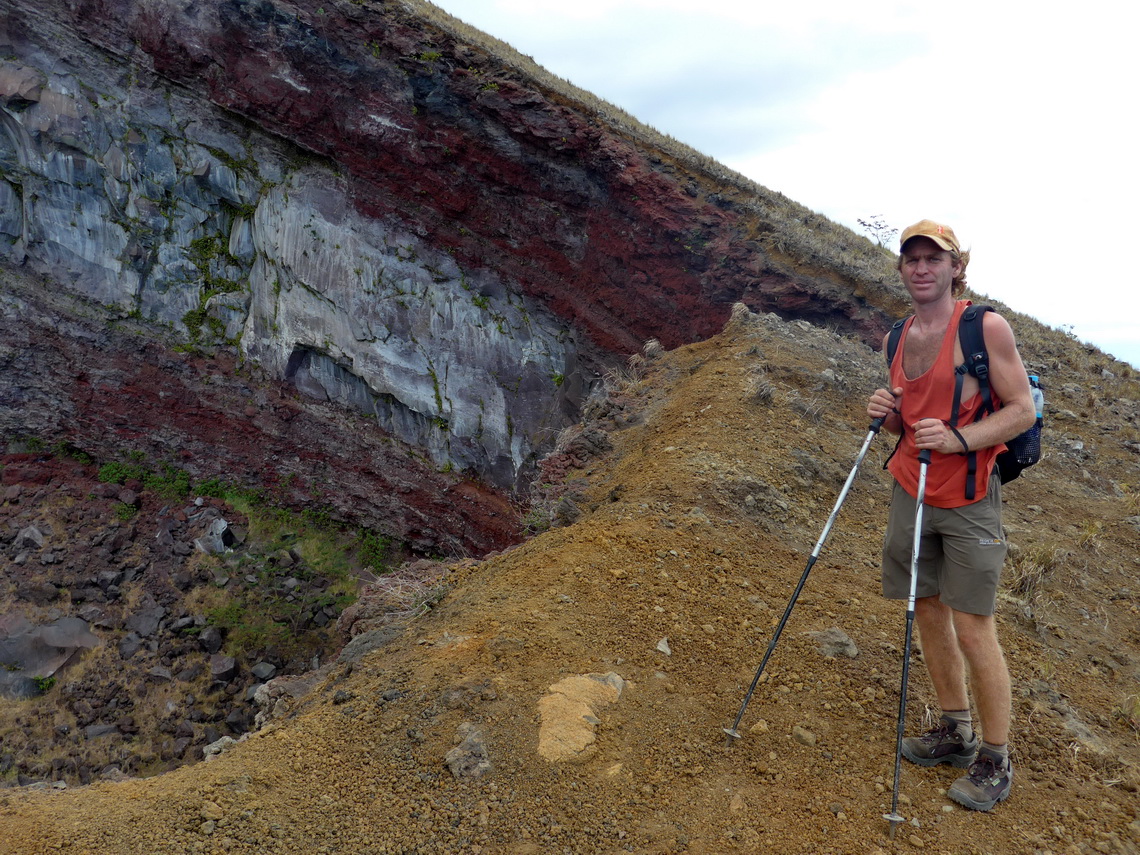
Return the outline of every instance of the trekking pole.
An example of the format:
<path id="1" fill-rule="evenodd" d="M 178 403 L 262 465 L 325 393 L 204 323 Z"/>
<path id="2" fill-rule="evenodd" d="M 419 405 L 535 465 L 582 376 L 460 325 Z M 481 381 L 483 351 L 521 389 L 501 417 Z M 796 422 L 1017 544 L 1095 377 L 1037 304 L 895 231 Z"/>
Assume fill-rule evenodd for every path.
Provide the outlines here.
<path id="1" fill-rule="evenodd" d="M 909 671 L 909 665 L 917 588 L 918 564 L 921 536 L 927 468 L 931 460 L 931 450 L 923 449 L 919 454 L 920 470 L 915 517 L 911 564 L 911 577 L 906 619 L 905 641 L 896 740 L 893 793 L 891 813 L 883 815 L 890 823 L 890 839 L 894 839 L 897 825 L 906 821 L 898 812 L 899 789 L 902 745 L 903 736 Z"/>
<path id="2" fill-rule="evenodd" d="M 812 552 L 797 586 L 786 608 L 742 703 L 741 707 L 731 728 L 722 728 L 728 737 L 726 745 L 730 747 L 734 741 L 741 738 L 738 728 L 762 674 L 798 598 L 830 532 L 871 443 L 883 424 L 885 418 L 881 417 L 872 421 L 866 438 L 823 530 Z"/>

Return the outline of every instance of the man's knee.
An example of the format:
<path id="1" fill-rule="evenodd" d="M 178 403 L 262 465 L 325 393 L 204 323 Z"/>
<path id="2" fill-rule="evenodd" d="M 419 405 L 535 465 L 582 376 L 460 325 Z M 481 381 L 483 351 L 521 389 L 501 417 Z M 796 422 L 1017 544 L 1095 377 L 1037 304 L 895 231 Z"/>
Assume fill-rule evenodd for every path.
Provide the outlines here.
<path id="1" fill-rule="evenodd" d="M 1000 653 L 1000 645 L 997 638 L 995 622 L 992 616 L 979 615 L 958 612 L 954 613 L 954 625 L 960 648 L 968 659 Z"/>
<path id="2" fill-rule="evenodd" d="M 949 624 L 951 617 L 951 610 L 941 600 L 938 596 L 917 598 L 915 602 L 915 610 L 916 618 L 920 623 L 927 622 L 944 622 Z"/>

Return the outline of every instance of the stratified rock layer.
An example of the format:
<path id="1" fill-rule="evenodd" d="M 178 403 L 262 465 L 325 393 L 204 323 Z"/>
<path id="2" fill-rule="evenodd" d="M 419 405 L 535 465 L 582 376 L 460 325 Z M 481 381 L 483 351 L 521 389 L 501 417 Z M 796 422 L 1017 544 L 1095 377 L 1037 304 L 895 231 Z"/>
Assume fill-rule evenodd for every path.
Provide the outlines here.
<path id="1" fill-rule="evenodd" d="M 706 337 L 720 328 L 733 301 L 833 325 L 873 343 L 884 330 L 882 288 L 800 253 L 791 261 L 788 219 L 806 235 L 822 228 L 841 253 L 868 253 L 868 244 L 776 195 L 751 195 L 706 164 L 686 163 L 623 129 L 595 106 L 573 101 L 515 66 L 417 15 L 415 5 L 390 2 L 300 3 L 240 0 L 184 5 L 148 0 L 12 0 L 0 27 L 0 263 L 44 278 L 48 288 L 87 300 L 104 313 L 164 327 L 206 354 L 233 349 L 272 382 L 284 382 L 307 399 L 364 414 L 375 430 L 422 450 L 431 469 L 467 472 L 495 487 L 512 491 L 525 484 L 536 459 L 572 419 L 605 363 L 655 337 L 668 347 Z M 86 360 L 77 353 L 75 366 L 38 378 L 69 398 Z M 74 426 L 64 431 L 83 446 L 103 439 Z M 0 429 L 27 426 L 1 412 Z"/>

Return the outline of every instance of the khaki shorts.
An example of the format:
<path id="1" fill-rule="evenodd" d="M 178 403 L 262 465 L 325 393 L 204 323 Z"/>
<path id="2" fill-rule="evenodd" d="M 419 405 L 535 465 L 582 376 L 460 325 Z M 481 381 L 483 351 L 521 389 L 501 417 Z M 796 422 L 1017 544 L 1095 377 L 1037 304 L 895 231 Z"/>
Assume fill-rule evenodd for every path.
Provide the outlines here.
<path id="1" fill-rule="evenodd" d="M 958 611 L 980 615 L 993 615 L 998 584 L 1007 549 L 1001 526 L 1001 487 L 996 467 L 983 500 L 959 508 L 945 509 L 928 506 L 924 508 L 918 562 L 917 598 L 938 596 L 943 603 Z M 909 599 L 915 513 L 915 500 L 895 482 L 882 558 L 882 581 L 884 597 L 894 599 Z"/>

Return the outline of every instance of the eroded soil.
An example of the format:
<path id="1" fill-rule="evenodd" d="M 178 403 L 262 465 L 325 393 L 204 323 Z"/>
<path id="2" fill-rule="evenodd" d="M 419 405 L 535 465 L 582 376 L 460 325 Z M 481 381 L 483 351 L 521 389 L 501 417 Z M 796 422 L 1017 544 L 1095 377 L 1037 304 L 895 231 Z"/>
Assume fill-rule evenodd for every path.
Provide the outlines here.
<path id="1" fill-rule="evenodd" d="M 609 424 L 612 446 L 565 476 L 583 480 L 577 520 L 480 562 L 456 566 L 441 604 L 358 661 L 331 666 L 308 696 L 280 718 L 213 760 L 153 778 L 98 782 L 57 792 L 9 790 L 0 795 L 0 838 L 5 852 L 210 853 L 298 852 L 407 853 L 861 853 L 918 849 L 936 853 L 1136 852 L 1140 846 L 1140 744 L 1135 702 L 1139 691 L 1137 464 L 1136 381 L 1091 380 L 1057 364 L 1047 459 L 1005 490 L 1006 524 L 1014 549 L 999 607 L 999 629 L 1014 680 L 1014 796 L 987 815 L 961 810 L 944 796 L 956 770 L 902 767 L 899 803 L 908 823 L 888 838 L 904 610 L 879 596 L 877 564 L 888 493 L 889 437 L 877 438 L 741 723 L 742 740 L 729 747 L 722 728 L 730 725 L 867 431 L 863 402 L 880 377 L 880 358 L 863 344 L 805 325 L 739 314 L 720 337 L 656 356 L 612 383 L 610 399 L 592 409 L 595 424 Z M 626 681 L 619 698 L 591 712 L 594 741 L 573 759 L 550 761 L 539 752 L 547 731 L 538 708 L 549 687 L 573 675 L 612 673 Z M 478 777 L 456 777 L 444 761 L 466 723 L 481 733 L 491 769 Z M 907 721 L 912 732 L 937 708 L 916 648 Z M 857 658 L 823 656 L 813 632 L 843 630 L 859 648 Z"/>

